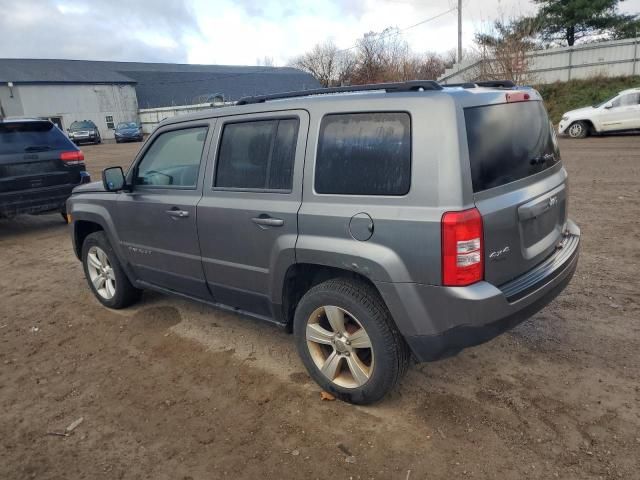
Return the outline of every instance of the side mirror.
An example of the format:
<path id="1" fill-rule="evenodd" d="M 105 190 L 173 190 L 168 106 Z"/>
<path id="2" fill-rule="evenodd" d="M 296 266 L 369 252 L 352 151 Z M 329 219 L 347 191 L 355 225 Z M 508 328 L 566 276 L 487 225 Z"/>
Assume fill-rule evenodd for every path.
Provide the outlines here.
<path id="1" fill-rule="evenodd" d="M 103 185 L 106 191 L 112 192 L 124 190 L 126 186 L 126 181 L 124 173 L 121 167 L 112 167 L 104 169 L 102 173 L 102 177 Z"/>
<path id="2" fill-rule="evenodd" d="M 604 105 L 605 110 L 606 109 L 611 109 L 613 106 L 614 105 L 610 102 L 609 102 Z"/>

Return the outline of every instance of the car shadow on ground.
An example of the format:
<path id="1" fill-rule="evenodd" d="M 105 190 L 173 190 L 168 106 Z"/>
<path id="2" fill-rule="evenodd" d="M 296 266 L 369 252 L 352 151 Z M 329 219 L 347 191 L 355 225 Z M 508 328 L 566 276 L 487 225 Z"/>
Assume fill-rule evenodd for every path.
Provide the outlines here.
<path id="1" fill-rule="evenodd" d="M 0 240 L 15 238 L 25 235 L 31 235 L 35 233 L 49 231 L 57 233 L 68 227 L 59 212 L 53 212 L 51 213 L 36 215 L 20 215 L 10 218 L 0 218 Z"/>

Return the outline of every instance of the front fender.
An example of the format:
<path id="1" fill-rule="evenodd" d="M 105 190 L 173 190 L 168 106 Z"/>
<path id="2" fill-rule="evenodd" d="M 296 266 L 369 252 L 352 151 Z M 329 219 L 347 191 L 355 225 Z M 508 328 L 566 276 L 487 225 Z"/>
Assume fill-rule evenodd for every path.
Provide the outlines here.
<path id="1" fill-rule="evenodd" d="M 113 217 L 105 204 L 105 200 L 98 198 L 100 195 L 77 195 L 70 198 L 67 202 L 67 212 L 71 214 L 72 222 L 72 238 L 75 254 L 80 260 L 82 245 L 76 245 L 76 235 L 78 222 L 85 221 L 94 223 L 100 226 L 105 233 L 120 263 L 131 280 L 134 280 L 127 262 L 125 253 L 122 248 Z M 108 198 L 109 207 L 113 208 L 115 205 L 114 199 Z"/>

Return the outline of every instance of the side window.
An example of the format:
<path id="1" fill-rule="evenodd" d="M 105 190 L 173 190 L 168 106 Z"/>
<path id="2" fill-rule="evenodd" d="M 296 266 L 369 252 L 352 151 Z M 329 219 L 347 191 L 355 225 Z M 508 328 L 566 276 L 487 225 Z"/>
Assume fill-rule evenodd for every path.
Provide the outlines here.
<path id="1" fill-rule="evenodd" d="M 315 189 L 317 193 L 326 194 L 365 195 L 403 195 L 409 192 L 411 180 L 411 126 L 410 117 L 407 113 L 391 112 L 383 113 L 332 114 L 324 117 L 321 123 L 315 175 Z"/>
<path id="2" fill-rule="evenodd" d="M 135 184 L 144 185 L 169 187 L 173 186 L 186 187 L 195 187 L 197 181 L 202 154 L 208 127 L 196 127 L 172 131 L 161 134 L 156 138 L 136 168 Z"/>
<path id="3" fill-rule="evenodd" d="M 223 129 L 218 158 L 214 187 L 244 189 L 290 191 L 292 187 L 292 180 L 299 123 L 298 119 L 284 119 L 264 120 L 225 124 Z"/>
<path id="4" fill-rule="evenodd" d="M 637 105 L 640 101 L 640 94 L 634 93 L 630 93 L 632 94 L 627 94 L 619 97 L 615 99 L 612 103 L 613 108 L 624 106 L 628 106 Z"/>

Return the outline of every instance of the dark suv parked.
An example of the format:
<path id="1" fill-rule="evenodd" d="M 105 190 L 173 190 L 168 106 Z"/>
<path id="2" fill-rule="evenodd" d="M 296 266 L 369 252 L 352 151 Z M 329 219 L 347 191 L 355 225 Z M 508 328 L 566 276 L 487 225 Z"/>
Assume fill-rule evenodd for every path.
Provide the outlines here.
<path id="1" fill-rule="evenodd" d="M 101 144 L 101 137 L 98 128 L 92 120 L 83 120 L 81 121 L 76 121 L 71 124 L 68 130 L 69 137 L 74 143 L 79 144 L 83 142 L 86 143 Z"/>
<path id="2" fill-rule="evenodd" d="M 59 210 L 64 214 L 66 201 L 75 186 L 91 181 L 89 175 L 85 170 L 83 153 L 70 141 L 58 127 L 48 120 L 22 120 L 0 120 L 0 216 L 6 217 L 22 213 L 37 213 L 53 210 Z"/>
<path id="3" fill-rule="evenodd" d="M 562 164 L 554 132 L 538 92 L 503 82 L 444 87 L 431 80 L 405 83 L 328 89 L 245 99 L 234 106 L 163 121 L 151 136 L 125 175 L 120 167 L 104 170 L 103 181 L 77 188 L 68 203 L 76 255 L 82 260 L 89 285 L 99 301 L 109 308 L 127 307 L 145 288 L 180 295 L 284 326 L 292 331 L 303 362 L 314 380 L 339 398 L 359 404 L 379 400 L 405 373 L 410 357 L 426 362 L 457 353 L 462 348 L 484 342 L 533 315 L 558 295 L 571 279 L 578 261 L 580 230 L 567 216 L 567 173 Z"/>

